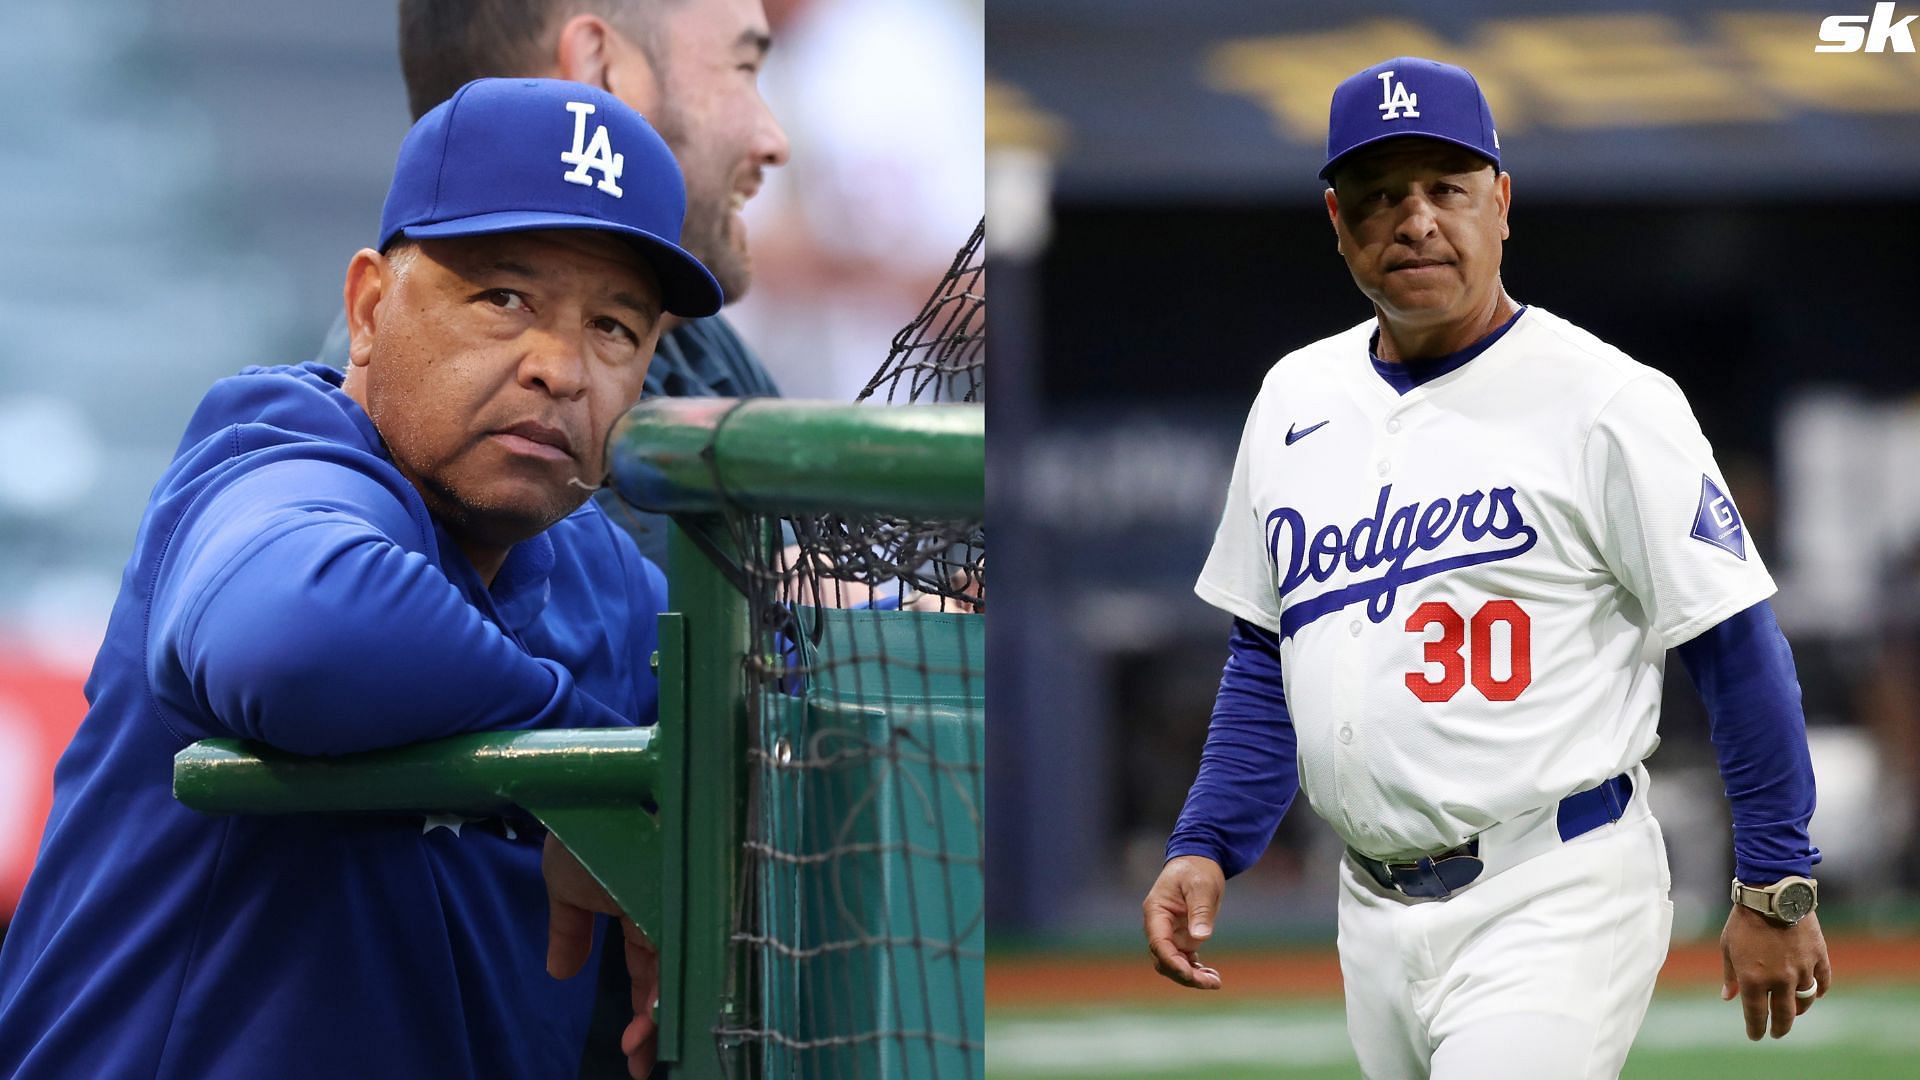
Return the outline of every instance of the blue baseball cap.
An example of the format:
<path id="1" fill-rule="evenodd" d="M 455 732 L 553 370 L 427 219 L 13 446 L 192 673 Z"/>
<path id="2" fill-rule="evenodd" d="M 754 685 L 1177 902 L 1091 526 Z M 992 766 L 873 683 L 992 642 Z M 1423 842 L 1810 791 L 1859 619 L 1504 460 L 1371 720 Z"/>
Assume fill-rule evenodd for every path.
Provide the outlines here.
<path id="1" fill-rule="evenodd" d="M 724 303 L 723 291 L 707 267 L 677 244 L 687 202 L 681 170 L 665 143 L 640 114 L 604 90 L 560 79 L 486 78 L 470 82 L 418 120 L 403 141 L 382 215 L 378 248 L 385 250 L 396 238 L 427 239 L 555 229 L 594 229 L 628 236 L 659 278 L 665 311 L 685 318 L 714 315 Z"/>
<path id="2" fill-rule="evenodd" d="M 1341 82 L 1333 94 L 1329 120 L 1326 162 L 1318 176 L 1327 181 L 1338 164 L 1354 152 L 1392 137 L 1419 136 L 1454 144 L 1489 160 L 1499 170 L 1500 152 L 1490 107 L 1474 76 L 1464 68 L 1424 58 L 1398 57 L 1366 68 Z"/>

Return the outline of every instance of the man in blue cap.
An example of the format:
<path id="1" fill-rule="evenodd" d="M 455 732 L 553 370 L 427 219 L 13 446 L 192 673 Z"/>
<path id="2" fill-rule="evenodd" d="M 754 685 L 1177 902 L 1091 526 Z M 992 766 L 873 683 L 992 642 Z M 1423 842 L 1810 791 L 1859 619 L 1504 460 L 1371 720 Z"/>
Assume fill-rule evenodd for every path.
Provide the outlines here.
<path id="1" fill-rule="evenodd" d="M 398 0 L 397 45 L 409 108 L 417 119 L 472 80 L 485 77 L 553 77 L 604 89 L 647 117 L 682 167 L 688 203 L 679 242 L 713 272 L 731 305 L 751 289 L 754 266 L 743 208 L 760 190 L 766 172 L 788 161 L 789 140 L 758 89 L 759 72 L 773 44 L 773 28 L 760 0 Z M 646 377 L 646 397 L 779 397 L 780 389 L 761 361 L 724 315 L 697 318 L 667 317 Z M 601 1055 L 626 1012 L 627 982 L 621 954 L 609 945 L 603 965 L 602 1004 L 583 1079 L 624 1073 L 624 1063 Z M 597 500 L 649 558 L 664 567 L 671 525 L 665 515 L 637 510 L 605 490 Z M 329 332 L 317 359 L 341 368 L 348 367 L 349 324 L 342 314 Z"/>
<path id="2" fill-rule="evenodd" d="M 1545 310 L 1515 303 L 1499 278 L 1512 194 L 1490 108 L 1470 72 L 1431 60 L 1400 56 L 1352 75 L 1333 93 L 1324 199 L 1340 255 L 1374 313 L 1362 324 L 1284 356 L 1270 372 L 1251 412 L 1198 595 L 1235 617 L 1203 760 L 1143 913 L 1157 970 L 1187 987 L 1219 989 L 1223 976 L 1197 957 L 1213 930 L 1226 879 L 1255 863 L 1299 790 L 1348 844 L 1340 871 L 1339 938 L 1350 1035 L 1365 1076 L 1542 1079 L 1617 1076 L 1639 1027 L 1668 947 L 1672 917 L 1665 845 L 1646 798 L 1667 650 L 1676 650 L 1706 700 L 1734 821 L 1735 877 L 1724 941 L 1724 997 L 1741 997 L 1749 1037 L 1782 1036 L 1826 989 L 1832 974 L 1814 910 L 1813 781 L 1792 658 L 1766 600 L 1774 590 L 1699 427 L 1674 381 Z"/>
<path id="3" fill-rule="evenodd" d="M 587 499 L 605 475 L 608 432 L 640 395 L 663 316 L 709 316 L 722 302 L 715 278 L 678 244 L 686 195 L 673 155 L 641 116 L 607 92 L 554 79 L 476 80 L 422 118 L 403 142 L 376 245 L 352 258 L 344 298 L 354 343 L 345 373 L 320 364 L 250 369 L 214 385 L 196 412 L 145 513 L 88 690 L 91 709 L 57 768 L 55 799 L 38 862 L 0 956 L 0 1075 L 11 1077 L 569 1077 L 578 1072 L 594 989 L 592 977 L 553 979 L 540 929 L 550 915 L 539 831 L 503 821 L 449 822 L 403 817 L 210 817 L 171 798 L 172 755 L 199 738 L 240 737 L 308 756 L 370 750 L 473 731 L 652 723 L 658 687 L 648 667 L 665 590 L 661 575 Z M 553 851 L 553 969 L 578 969 L 589 946 L 591 910 L 611 907 L 563 852 Z M 651 1063 L 648 1022 L 638 1017 L 626 1046 L 636 1076 Z"/>
<path id="4" fill-rule="evenodd" d="M 759 190 L 766 170 L 782 166 L 790 155 L 787 137 L 760 94 L 756 80 L 774 39 L 760 0 L 399 0 L 398 47 L 410 107 L 416 119 L 474 78 L 551 76 L 603 88 L 649 118 L 681 166 L 689 198 L 680 243 L 712 270 L 730 304 L 742 299 L 752 282 L 754 268 L 742 209 Z M 779 388 L 756 355 L 723 315 L 668 319 L 647 377 L 647 397 L 779 396 Z M 664 564 L 668 531 L 667 518 L 614 503 L 610 494 L 602 500 L 649 557 Z M 317 359 L 346 367 L 350 325 L 341 316 L 328 333 Z"/>

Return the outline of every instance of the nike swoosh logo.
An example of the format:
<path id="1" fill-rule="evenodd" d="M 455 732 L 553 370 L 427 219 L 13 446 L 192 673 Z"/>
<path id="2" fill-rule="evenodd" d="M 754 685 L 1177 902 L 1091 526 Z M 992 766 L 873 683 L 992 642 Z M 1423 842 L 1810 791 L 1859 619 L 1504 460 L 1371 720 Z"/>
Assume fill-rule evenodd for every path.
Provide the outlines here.
<path id="1" fill-rule="evenodd" d="M 1302 430 L 1295 431 L 1291 423 L 1285 438 L 1286 445 L 1290 446 L 1331 421 L 1323 420 Z"/>

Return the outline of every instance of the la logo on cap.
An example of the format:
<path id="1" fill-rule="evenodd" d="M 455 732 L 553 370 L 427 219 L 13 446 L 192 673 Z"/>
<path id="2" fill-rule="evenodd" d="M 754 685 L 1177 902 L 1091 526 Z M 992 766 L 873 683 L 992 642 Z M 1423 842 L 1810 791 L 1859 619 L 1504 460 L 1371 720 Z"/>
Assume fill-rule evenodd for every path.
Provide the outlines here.
<path id="1" fill-rule="evenodd" d="M 1396 71 L 1388 70 L 1377 74 L 1383 85 L 1383 100 L 1380 106 L 1383 121 L 1395 120 L 1403 116 L 1416 118 L 1421 115 L 1417 110 L 1418 96 L 1409 92 L 1403 81 L 1396 84 L 1393 80 Z"/>
<path id="2" fill-rule="evenodd" d="M 572 148 L 560 155 L 561 161 L 574 167 L 562 175 L 567 182 L 590 186 L 596 182 L 587 174 L 596 169 L 601 175 L 597 185 L 600 190 L 617 198 L 624 194 L 617 182 L 624 168 L 624 155 L 612 153 L 607 127 L 598 123 L 589 142 L 586 135 L 586 118 L 595 112 L 595 106 L 589 102 L 568 101 L 564 107 L 574 115 L 574 131 Z"/>

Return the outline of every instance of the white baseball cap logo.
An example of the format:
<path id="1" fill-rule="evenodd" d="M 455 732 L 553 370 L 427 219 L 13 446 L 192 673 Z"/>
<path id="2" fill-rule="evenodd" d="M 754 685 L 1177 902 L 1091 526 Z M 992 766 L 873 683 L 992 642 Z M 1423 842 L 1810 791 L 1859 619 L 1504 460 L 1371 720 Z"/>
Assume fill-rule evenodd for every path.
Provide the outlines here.
<path id="1" fill-rule="evenodd" d="M 1383 84 L 1382 88 L 1383 100 L 1379 107 L 1383 121 L 1397 120 L 1403 116 L 1418 118 L 1420 114 L 1417 109 L 1418 95 L 1409 92 L 1404 82 L 1394 83 L 1395 70 L 1386 70 L 1377 75 Z"/>
<path id="2" fill-rule="evenodd" d="M 572 147 L 560 155 L 562 161 L 574 167 L 562 175 L 565 181 L 582 185 L 591 185 L 595 182 L 588 174 L 590 170 L 597 170 L 602 174 L 597 186 L 600 190 L 617 198 L 624 194 L 617 182 L 624 168 L 624 155 L 612 153 L 607 127 L 598 123 L 589 142 L 586 133 L 587 117 L 595 113 L 595 106 L 590 102 L 568 101 L 564 107 L 574 115 L 574 131 Z"/>

